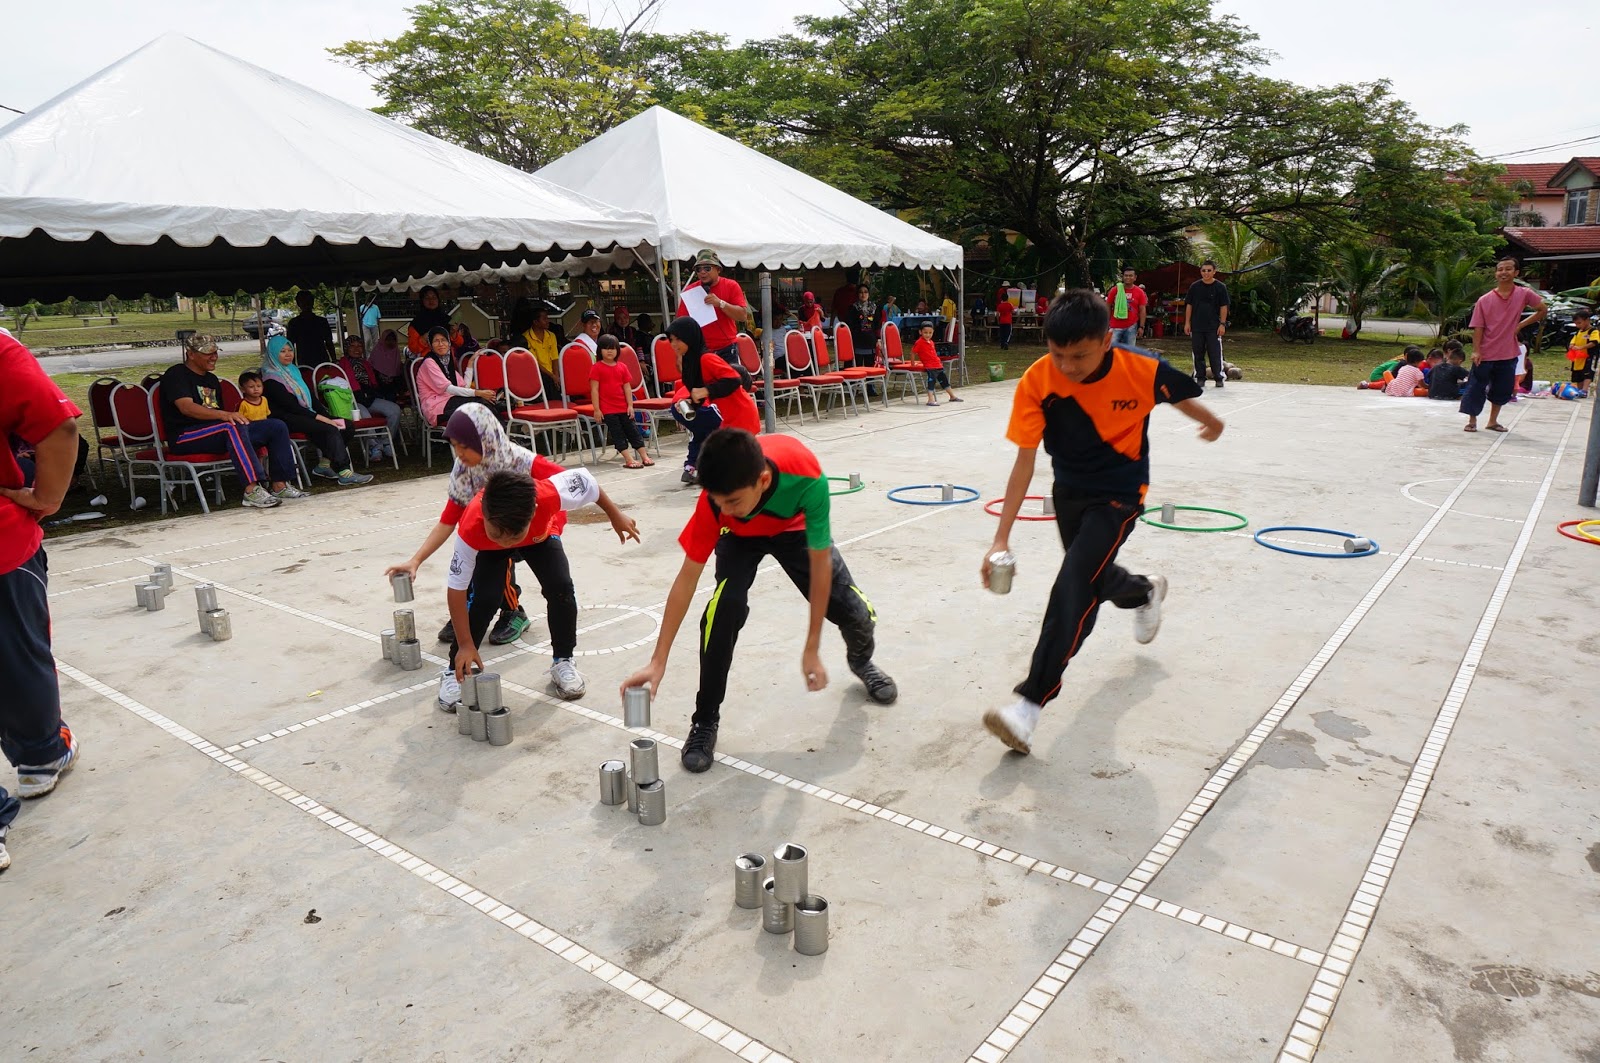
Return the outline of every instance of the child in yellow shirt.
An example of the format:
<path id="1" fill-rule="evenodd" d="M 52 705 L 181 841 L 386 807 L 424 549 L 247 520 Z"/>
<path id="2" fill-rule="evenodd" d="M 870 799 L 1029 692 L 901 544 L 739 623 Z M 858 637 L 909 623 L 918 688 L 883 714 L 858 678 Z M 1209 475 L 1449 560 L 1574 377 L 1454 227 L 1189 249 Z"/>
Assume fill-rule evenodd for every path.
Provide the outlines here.
<path id="1" fill-rule="evenodd" d="M 239 411 L 251 422 L 266 420 L 270 415 L 270 408 L 264 396 L 264 386 L 261 374 L 255 370 L 247 370 L 239 375 L 238 382 L 242 397 Z"/>

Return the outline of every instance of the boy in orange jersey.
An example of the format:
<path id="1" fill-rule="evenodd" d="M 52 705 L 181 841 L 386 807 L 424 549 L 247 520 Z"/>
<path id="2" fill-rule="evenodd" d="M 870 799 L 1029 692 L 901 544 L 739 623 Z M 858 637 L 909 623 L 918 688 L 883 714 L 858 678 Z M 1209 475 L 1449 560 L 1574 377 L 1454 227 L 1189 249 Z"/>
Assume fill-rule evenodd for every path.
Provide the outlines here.
<path id="1" fill-rule="evenodd" d="M 988 587 L 992 554 L 1009 552 L 1009 535 L 1028 489 L 1041 441 L 1052 460 L 1055 478 L 1052 492 L 1065 556 L 1051 593 L 1028 678 L 1015 688 L 1019 702 L 984 713 L 985 728 L 1016 751 L 1028 753 L 1041 708 L 1059 693 L 1063 672 L 1093 628 L 1100 605 L 1107 600 L 1119 608 L 1135 610 L 1135 637 L 1140 644 L 1152 641 L 1159 627 L 1167 579 L 1133 574 L 1114 563 L 1118 552 L 1141 512 L 1148 483 L 1148 419 L 1158 403 L 1168 402 L 1200 424 L 1200 438 L 1211 442 L 1220 436 L 1224 423 L 1198 400 L 1202 386 L 1167 362 L 1113 346 L 1108 307 L 1095 292 L 1079 289 L 1057 297 L 1042 322 L 1049 353 L 1026 370 L 1015 392 L 1007 436 L 1019 449 L 1008 483 L 996 536 L 981 565 L 981 581 Z"/>

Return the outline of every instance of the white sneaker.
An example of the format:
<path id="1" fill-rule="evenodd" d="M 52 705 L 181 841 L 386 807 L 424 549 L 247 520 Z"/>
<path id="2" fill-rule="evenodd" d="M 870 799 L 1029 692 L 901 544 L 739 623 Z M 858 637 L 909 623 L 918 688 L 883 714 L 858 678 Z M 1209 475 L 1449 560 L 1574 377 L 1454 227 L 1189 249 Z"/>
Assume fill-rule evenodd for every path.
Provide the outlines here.
<path id="1" fill-rule="evenodd" d="M 1136 641 L 1141 644 L 1148 644 L 1156 637 L 1161 623 L 1162 613 L 1162 602 L 1167 592 L 1168 582 L 1163 575 L 1149 577 L 1151 588 L 1149 601 L 1135 610 L 1134 623 L 1134 632 Z"/>
<path id="2" fill-rule="evenodd" d="M 1031 738 L 1040 716 L 1041 706 L 1026 699 L 1020 700 L 1001 709 L 991 709 L 985 712 L 983 722 L 987 730 L 1013 749 L 1025 755 L 1031 753 Z"/>
<path id="3" fill-rule="evenodd" d="M 7 832 L 7 828 L 0 827 L 0 871 L 3 871 L 11 865 L 11 859 L 5 845 L 5 840 Z"/>
<path id="4" fill-rule="evenodd" d="M 286 482 L 284 487 L 280 490 L 272 492 L 273 497 L 286 501 L 294 501 L 306 499 L 311 497 L 310 493 L 300 489 L 296 485 Z"/>
<path id="5" fill-rule="evenodd" d="M 437 700 L 437 707 L 442 711 L 453 714 L 457 712 L 461 700 L 462 692 L 461 684 L 456 678 L 452 669 L 447 668 L 440 673 L 440 685 Z"/>
<path id="6" fill-rule="evenodd" d="M 586 691 L 586 683 L 571 658 L 555 660 L 548 671 L 560 697 L 566 700 L 574 700 L 582 697 Z"/>
<path id="7" fill-rule="evenodd" d="M 282 505 L 281 499 L 275 497 L 258 483 L 253 485 L 245 492 L 242 502 L 243 506 L 249 508 L 267 509 Z"/>

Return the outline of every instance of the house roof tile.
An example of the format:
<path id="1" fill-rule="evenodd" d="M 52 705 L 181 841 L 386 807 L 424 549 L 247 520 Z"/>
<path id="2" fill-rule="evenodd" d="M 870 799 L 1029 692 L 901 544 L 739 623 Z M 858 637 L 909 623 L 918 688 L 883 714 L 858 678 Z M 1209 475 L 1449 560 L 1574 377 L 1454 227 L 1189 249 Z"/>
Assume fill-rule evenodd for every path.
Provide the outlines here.
<path id="1" fill-rule="evenodd" d="M 1508 228 L 1503 231 L 1507 239 L 1535 254 L 1544 255 L 1575 255 L 1590 254 L 1600 257 L 1600 224 L 1585 225 L 1515 228 Z"/>

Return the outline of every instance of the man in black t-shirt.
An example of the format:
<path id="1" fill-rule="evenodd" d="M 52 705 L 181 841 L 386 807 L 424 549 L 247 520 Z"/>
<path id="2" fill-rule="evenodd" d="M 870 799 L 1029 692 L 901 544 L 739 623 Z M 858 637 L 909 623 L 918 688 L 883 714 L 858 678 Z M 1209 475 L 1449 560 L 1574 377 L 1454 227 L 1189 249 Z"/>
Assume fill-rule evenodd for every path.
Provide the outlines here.
<path id="1" fill-rule="evenodd" d="M 286 337 L 295 348 L 297 365 L 313 368 L 323 363 L 337 360 L 332 334 L 332 328 L 326 318 L 314 312 L 314 296 L 311 291 L 302 290 L 296 294 L 296 303 L 301 313 L 289 321 L 285 327 Z"/>
<path id="2" fill-rule="evenodd" d="M 1225 285 L 1216 279 L 1215 263 L 1207 259 L 1201 266 L 1201 279 L 1191 285 L 1185 299 L 1184 322 L 1185 334 L 1191 336 L 1194 378 L 1203 387 L 1206 378 L 1207 360 L 1217 388 L 1224 387 L 1224 373 L 1222 364 L 1221 339 L 1225 333 L 1229 311 L 1229 296 Z"/>
<path id="3" fill-rule="evenodd" d="M 173 455 L 227 453 L 246 489 L 242 505 L 252 508 L 273 508 L 286 499 L 309 497 L 288 482 L 293 474 L 294 455 L 287 425 L 271 417 L 251 422 L 242 412 L 224 410 L 220 382 L 213 372 L 217 361 L 217 346 L 212 336 L 198 333 L 185 338 L 184 361 L 169 368 L 160 379 L 158 396 L 166 452 Z M 267 470 L 263 470 L 256 448 L 268 449 Z"/>

